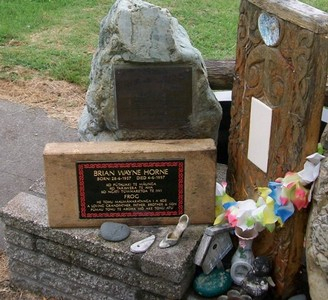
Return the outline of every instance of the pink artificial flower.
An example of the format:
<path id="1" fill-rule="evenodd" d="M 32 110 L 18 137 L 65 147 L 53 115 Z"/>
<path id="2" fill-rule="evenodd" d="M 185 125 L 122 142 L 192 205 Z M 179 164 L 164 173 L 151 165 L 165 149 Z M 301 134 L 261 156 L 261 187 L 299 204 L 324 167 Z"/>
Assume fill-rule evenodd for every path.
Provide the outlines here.
<path id="1" fill-rule="evenodd" d="M 308 198 L 308 193 L 309 191 L 299 183 L 297 183 L 296 186 L 294 193 L 294 196 L 291 200 L 298 210 L 300 210 L 307 207 L 309 203 Z"/>
<path id="2" fill-rule="evenodd" d="M 238 220 L 236 215 L 234 214 L 233 213 L 231 209 L 228 209 L 225 214 L 225 216 L 228 220 L 228 222 L 229 222 L 231 226 L 236 227 Z"/>

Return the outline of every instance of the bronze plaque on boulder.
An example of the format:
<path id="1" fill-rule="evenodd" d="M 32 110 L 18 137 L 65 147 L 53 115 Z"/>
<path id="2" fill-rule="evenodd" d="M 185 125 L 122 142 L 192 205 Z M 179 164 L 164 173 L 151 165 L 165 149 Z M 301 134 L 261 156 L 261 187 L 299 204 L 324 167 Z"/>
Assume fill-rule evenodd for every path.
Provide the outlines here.
<path id="1" fill-rule="evenodd" d="M 115 67 L 115 86 L 117 114 L 117 124 L 120 129 L 168 129 L 180 127 L 187 125 L 192 111 L 192 67 L 188 66 L 162 66 L 128 66 L 124 65 Z"/>
<path id="2" fill-rule="evenodd" d="M 120 162 L 77 162 L 78 186 L 78 194 L 80 213 L 80 219 L 107 218 L 150 217 L 162 217 L 179 216 L 184 213 L 184 160 L 167 161 L 142 161 Z"/>

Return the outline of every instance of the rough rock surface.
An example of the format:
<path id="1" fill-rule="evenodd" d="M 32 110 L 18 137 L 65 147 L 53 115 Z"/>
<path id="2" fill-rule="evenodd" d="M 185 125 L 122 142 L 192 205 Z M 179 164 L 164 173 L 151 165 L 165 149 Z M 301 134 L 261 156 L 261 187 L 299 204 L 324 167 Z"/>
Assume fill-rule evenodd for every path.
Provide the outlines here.
<path id="1" fill-rule="evenodd" d="M 315 184 L 313 196 L 313 205 L 308 222 L 306 241 L 306 255 L 308 279 L 309 283 L 311 299 L 314 300 L 322 300 L 327 299 L 328 279 L 328 156 L 322 162 L 319 176 Z"/>
<path id="2" fill-rule="evenodd" d="M 79 125 L 79 131 L 80 139 L 86 141 L 157 139 L 198 138 L 212 138 L 217 141 L 218 130 L 222 114 L 222 110 L 209 86 L 205 64 L 199 51 L 191 45 L 187 32 L 167 10 L 139 0 L 119 0 L 114 3 L 109 13 L 102 21 L 100 30 L 99 45 L 93 59 L 90 77 L 91 82 L 86 97 L 86 106 L 82 114 Z M 144 129 L 121 129 L 117 124 L 117 118 L 115 92 L 114 66 L 125 64 L 136 66 L 141 65 L 180 65 L 192 67 L 192 78 L 193 82 L 192 93 L 192 111 L 188 118 L 188 125 L 181 128 L 157 129 L 150 128 Z"/>

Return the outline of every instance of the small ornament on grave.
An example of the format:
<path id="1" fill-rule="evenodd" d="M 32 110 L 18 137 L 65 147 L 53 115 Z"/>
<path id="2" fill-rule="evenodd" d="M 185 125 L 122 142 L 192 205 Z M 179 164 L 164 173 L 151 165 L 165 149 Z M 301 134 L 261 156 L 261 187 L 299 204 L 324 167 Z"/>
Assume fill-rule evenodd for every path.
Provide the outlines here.
<path id="1" fill-rule="evenodd" d="M 130 251 L 134 253 L 143 253 L 147 251 L 151 246 L 154 242 L 156 238 L 155 235 L 152 235 L 148 237 L 135 243 L 130 246 Z"/>
<path id="2" fill-rule="evenodd" d="M 179 221 L 175 228 L 173 232 L 169 232 L 160 243 L 159 246 L 161 248 L 167 248 L 176 245 L 182 236 L 182 235 L 188 226 L 189 224 L 189 219 L 188 215 L 184 214 L 179 218 Z"/>
<path id="3" fill-rule="evenodd" d="M 258 276 L 269 276 L 272 270 L 272 262 L 269 257 L 265 256 L 259 256 L 257 257 L 256 257 L 252 264 L 253 270 L 254 273 Z"/>
<path id="4" fill-rule="evenodd" d="M 195 279 L 193 285 L 194 290 L 200 295 L 204 297 L 213 297 L 221 295 L 227 292 L 231 286 L 232 282 L 229 272 L 215 268 L 210 274 L 200 273 Z"/>
<path id="5" fill-rule="evenodd" d="M 267 13 L 261 13 L 258 19 L 258 27 L 262 38 L 264 42 L 267 46 L 273 46 L 277 45 L 280 39 L 280 27 L 278 19 L 274 16 L 271 15 Z"/>
<path id="6" fill-rule="evenodd" d="M 252 265 L 252 270 L 248 272 L 248 273 L 242 281 L 241 285 L 244 291 L 250 295 L 257 297 L 265 295 L 268 291 L 270 286 L 275 286 L 275 285 L 270 276 L 271 270 L 271 262 L 269 258 L 264 256 L 258 256 L 254 261 Z"/>
<path id="7" fill-rule="evenodd" d="M 209 274 L 215 267 L 222 264 L 221 261 L 232 248 L 232 244 L 231 239 L 229 233 L 231 230 L 231 226 L 228 224 L 224 224 L 222 225 L 218 225 L 207 227 L 205 231 L 195 256 L 194 261 L 195 264 L 202 267 L 202 269 L 205 274 Z"/>
<path id="8" fill-rule="evenodd" d="M 240 285 L 242 281 L 245 277 L 248 272 L 252 269 L 252 264 L 254 260 L 254 255 L 252 250 L 252 246 L 253 240 L 257 237 L 258 233 L 254 228 L 249 230 L 242 231 L 240 227 L 236 227 L 235 233 L 238 238 L 239 242 L 238 243 L 238 247 L 232 258 L 231 263 L 231 276 L 235 284 Z"/>
<path id="9" fill-rule="evenodd" d="M 268 257 L 260 256 L 255 259 L 252 265 L 252 269 L 248 273 L 243 280 L 241 284 L 242 287 L 245 292 L 252 296 L 257 297 L 265 295 L 268 291 L 270 286 L 275 286 L 275 285 L 270 276 L 271 270 L 271 261 Z"/>
<path id="10" fill-rule="evenodd" d="M 223 224 L 227 222 L 235 228 L 235 232 L 239 239 L 239 246 L 231 262 L 231 276 L 236 285 L 241 285 L 249 293 L 254 296 L 258 296 L 267 293 L 270 283 L 273 287 L 275 285 L 270 277 L 261 275 L 260 269 L 261 263 L 252 267 L 254 257 L 252 253 L 252 241 L 262 230 L 266 229 L 273 232 L 277 223 L 282 226 L 293 214 L 295 209 L 300 210 L 308 206 L 311 199 L 311 191 L 310 187 L 319 175 L 320 161 L 325 157 L 317 152 L 307 157 L 307 160 L 302 171 L 298 172 L 287 172 L 284 178 L 278 178 L 274 181 L 268 183 L 268 187 L 258 187 L 255 194 L 257 198 L 256 200 L 248 199 L 241 201 L 236 201 L 226 193 L 226 183 L 221 184 L 217 183 L 216 196 L 216 218 L 213 225 Z"/>
<path id="11" fill-rule="evenodd" d="M 101 225 L 100 230 L 100 235 L 106 240 L 114 242 L 118 242 L 126 239 L 130 234 L 130 228 L 125 224 L 116 223 L 112 222 L 106 222 Z"/>
<path id="12" fill-rule="evenodd" d="M 246 276 L 242 283 L 242 286 L 245 291 L 255 297 L 258 297 L 264 295 L 268 292 L 269 287 L 268 280 L 264 277 L 258 277 L 252 273 L 250 271 Z"/>

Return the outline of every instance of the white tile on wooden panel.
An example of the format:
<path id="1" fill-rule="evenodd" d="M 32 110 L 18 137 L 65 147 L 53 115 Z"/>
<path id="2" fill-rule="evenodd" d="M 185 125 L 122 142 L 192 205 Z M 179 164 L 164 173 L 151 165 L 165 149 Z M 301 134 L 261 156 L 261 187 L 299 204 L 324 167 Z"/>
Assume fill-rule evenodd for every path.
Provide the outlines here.
<path id="1" fill-rule="evenodd" d="M 252 162 L 264 172 L 267 173 L 268 162 L 270 146 L 271 126 L 272 120 L 272 109 L 259 100 L 253 97 L 251 103 L 250 126 L 249 130 L 248 151 L 248 159 Z"/>

